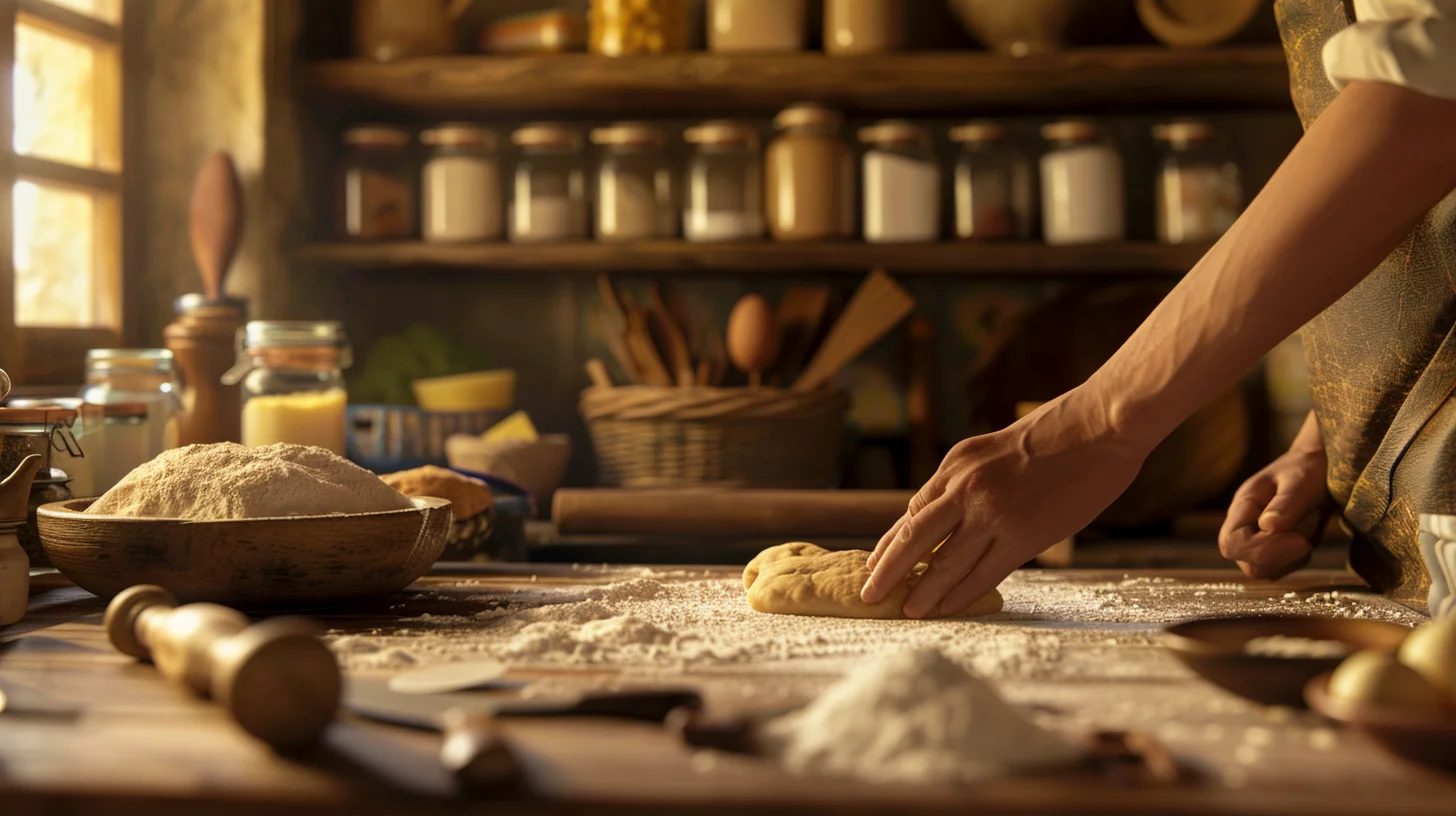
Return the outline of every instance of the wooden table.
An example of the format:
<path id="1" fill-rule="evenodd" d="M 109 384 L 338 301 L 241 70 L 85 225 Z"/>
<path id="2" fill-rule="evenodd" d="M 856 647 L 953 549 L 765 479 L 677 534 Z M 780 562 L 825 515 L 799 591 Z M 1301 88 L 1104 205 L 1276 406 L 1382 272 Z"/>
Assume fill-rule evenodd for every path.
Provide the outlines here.
<path id="1" fill-rule="evenodd" d="M 110 814 L 288 813 L 391 814 L 558 812 L 645 813 L 681 811 L 791 813 L 978 813 L 1079 812 L 1252 814 L 1431 813 L 1456 810 L 1456 780 L 1398 762 L 1351 733 L 1320 750 L 1303 743 L 1313 715 L 1263 710 L 1227 699 L 1227 705 L 1207 705 L 1227 697 L 1189 676 L 1092 684 L 1057 682 L 1037 691 L 1062 706 L 1097 708 L 1091 700 L 1118 699 L 1123 711 L 1135 710 L 1140 700 L 1190 700 L 1185 730 L 1232 735 L 1179 752 L 1209 773 L 1206 782 L 1188 789 L 1128 789 L 1091 779 L 1005 779 L 969 788 L 907 788 L 792 778 L 766 763 L 728 756 L 708 763 L 653 726 L 595 721 L 511 721 L 505 730 L 531 764 L 532 790 L 489 802 L 460 800 L 434 761 L 438 739 L 428 734 L 341 717 L 321 747 L 299 757 L 279 758 L 233 728 L 221 711 L 165 683 L 153 669 L 112 652 L 100 627 L 103 602 L 53 576 L 36 580 L 28 617 L 0 633 L 0 686 L 10 694 L 14 710 L 0 715 L 0 814 Z M 540 580 L 563 584 L 602 580 L 602 573 L 575 573 L 567 567 L 505 567 L 479 575 L 471 590 L 520 587 L 536 572 Z M 421 582 L 430 592 L 378 610 L 329 620 L 336 625 L 366 628 L 429 599 L 448 598 L 451 577 L 430 577 Z M 1249 585 L 1251 599 L 1318 587 L 1356 587 L 1344 573 L 1310 570 L 1288 583 Z M 713 707 L 736 707 L 722 691 L 736 681 L 733 672 L 718 673 L 705 691 Z M 1250 765 L 1241 764 L 1241 730 L 1275 744 Z M 1125 573 L 1067 571 L 1058 581 L 1120 579 Z M 1191 580 L 1237 580 L 1229 573 L 1166 573 Z M 1091 718 L 1121 716 L 1110 709 L 1088 711 Z M 605 668 L 582 669 L 600 679 Z"/>

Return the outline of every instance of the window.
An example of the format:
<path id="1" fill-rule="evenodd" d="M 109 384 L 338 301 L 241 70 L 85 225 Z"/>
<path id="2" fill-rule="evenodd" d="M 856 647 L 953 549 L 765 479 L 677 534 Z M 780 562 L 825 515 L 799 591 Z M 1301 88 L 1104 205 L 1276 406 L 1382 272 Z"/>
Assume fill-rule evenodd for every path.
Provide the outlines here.
<path id="1" fill-rule="evenodd" d="M 0 190 L 8 191 L 0 207 L 0 365 L 30 383 L 51 382 L 63 372 L 75 372 L 85 348 L 118 344 L 121 313 L 121 30 L 122 0 L 0 0 L 0 64 L 12 79 L 0 89 L 0 133 L 11 130 L 9 143 L 0 144 Z"/>

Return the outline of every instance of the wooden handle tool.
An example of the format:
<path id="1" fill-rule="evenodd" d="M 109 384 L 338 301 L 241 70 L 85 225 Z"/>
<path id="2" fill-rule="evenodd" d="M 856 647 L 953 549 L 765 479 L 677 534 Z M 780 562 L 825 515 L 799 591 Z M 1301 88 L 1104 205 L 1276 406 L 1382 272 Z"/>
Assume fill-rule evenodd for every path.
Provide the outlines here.
<path id="1" fill-rule="evenodd" d="M 831 329 L 822 344 L 792 387 L 794 391 L 811 391 L 831 381 L 845 367 L 909 315 L 915 306 L 915 301 L 897 282 L 882 270 L 876 269 L 866 279 Z"/>
<path id="2" fill-rule="evenodd" d="M 694 385 L 696 377 L 692 356 L 683 327 L 674 316 L 663 296 L 660 285 L 654 282 L 649 289 L 649 304 L 650 314 L 661 332 L 663 341 L 662 345 L 666 350 L 678 387 L 688 387 Z"/>
<path id="3" fill-rule="evenodd" d="M 222 605 L 199 603 L 178 606 L 177 599 L 161 587 L 141 584 L 123 591 L 109 603 L 104 620 L 109 640 L 119 652 L 141 659 L 151 659 L 163 675 L 224 706 L 243 730 L 274 748 L 286 750 L 310 745 L 333 720 L 341 699 L 342 675 L 333 653 L 316 636 L 316 625 L 302 618 L 275 618 L 251 625 L 243 614 Z"/>
<path id="4" fill-rule="evenodd" d="M 612 389 L 614 384 L 605 364 L 601 359 L 593 358 L 586 362 L 585 369 L 594 387 Z"/>
<path id="5" fill-rule="evenodd" d="M 233 161 L 227 153 L 217 152 L 208 158 L 197 175 L 190 203 L 190 235 L 192 251 L 202 277 L 205 297 L 210 301 L 220 301 L 223 296 L 225 279 L 241 239 L 244 219 L 242 187 Z"/>

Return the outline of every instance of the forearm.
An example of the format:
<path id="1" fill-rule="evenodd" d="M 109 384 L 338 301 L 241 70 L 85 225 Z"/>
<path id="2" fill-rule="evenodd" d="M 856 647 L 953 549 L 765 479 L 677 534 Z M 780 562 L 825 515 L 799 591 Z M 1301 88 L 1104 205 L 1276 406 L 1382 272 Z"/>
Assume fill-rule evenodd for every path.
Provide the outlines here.
<path id="1" fill-rule="evenodd" d="M 1232 384 L 1267 351 L 1350 290 L 1390 253 L 1429 209 L 1456 186 L 1456 104 L 1390 85 L 1357 82 L 1347 87 L 1312 126 L 1243 215 L 1105 365 L 1078 392 L 1077 399 L 1105 417 L 1116 437 L 1149 449 L 1209 399 Z"/>

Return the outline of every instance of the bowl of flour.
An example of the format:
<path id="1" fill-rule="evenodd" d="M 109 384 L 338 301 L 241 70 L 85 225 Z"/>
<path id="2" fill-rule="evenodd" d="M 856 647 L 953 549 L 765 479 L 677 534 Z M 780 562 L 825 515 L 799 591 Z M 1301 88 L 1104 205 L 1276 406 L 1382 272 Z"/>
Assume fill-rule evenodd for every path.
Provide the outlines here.
<path id="1" fill-rule="evenodd" d="M 423 575 L 444 550 L 453 518 L 448 499 L 404 497 L 371 473 L 326 450 L 292 444 L 251 448 L 224 443 L 190 446 L 166 452 L 134 470 L 103 496 L 44 505 L 37 513 L 41 543 L 55 568 L 78 586 L 106 598 L 139 583 L 162 585 L 184 602 L 208 601 L 254 612 L 335 608 L 388 597 Z"/>

